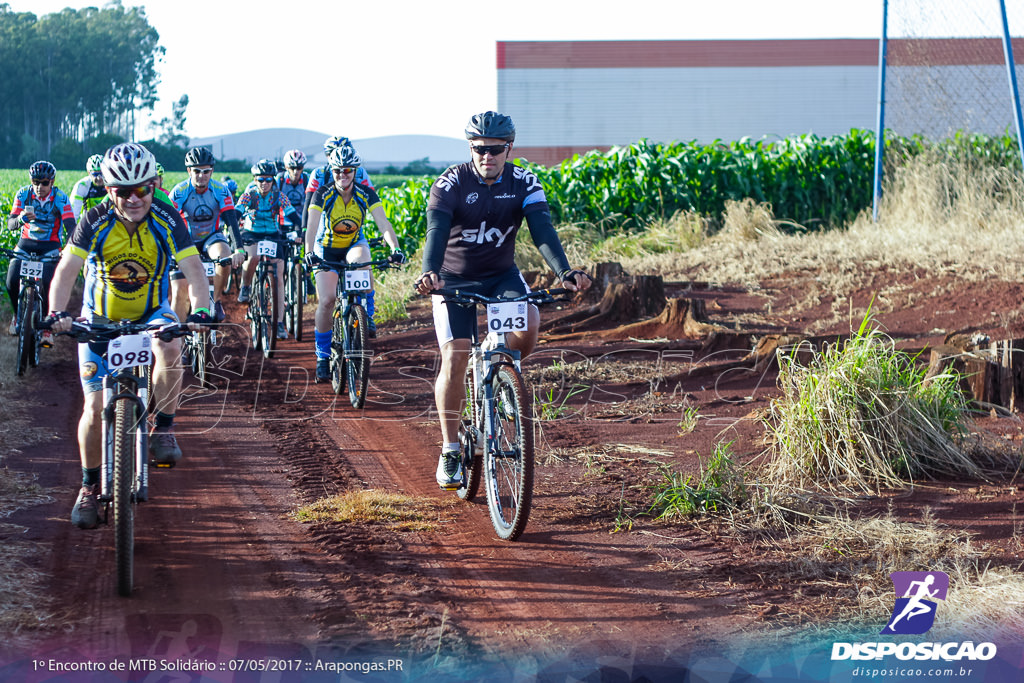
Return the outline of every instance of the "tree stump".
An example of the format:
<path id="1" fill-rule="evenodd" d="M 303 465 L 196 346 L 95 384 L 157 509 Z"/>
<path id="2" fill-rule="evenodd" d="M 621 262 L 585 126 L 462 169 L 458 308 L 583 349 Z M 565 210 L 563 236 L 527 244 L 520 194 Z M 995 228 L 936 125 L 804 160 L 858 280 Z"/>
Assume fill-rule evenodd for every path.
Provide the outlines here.
<path id="1" fill-rule="evenodd" d="M 964 339 L 953 337 L 949 343 L 934 347 L 931 351 L 929 367 L 924 380 L 929 381 L 935 376 L 948 370 L 956 371 L 960 376 L 960 387 L 966 396 L 980 405 L 994 405 L 1016 412 L 1024 408 L 1024 339 L 1012 339 L 993 341 L 986 338 L 973 338 L 970 344 L 966 344 Z"/>
<path id="2" fill-rule="evenodd" d="M 550 334 L 573 334 L 602 324 L 630 322 L 656 315 L 665 308 L 664 282 L 660 276 L 631 276 L 610 284 L 597 304 L 554 321 L 544 330 Z"/>

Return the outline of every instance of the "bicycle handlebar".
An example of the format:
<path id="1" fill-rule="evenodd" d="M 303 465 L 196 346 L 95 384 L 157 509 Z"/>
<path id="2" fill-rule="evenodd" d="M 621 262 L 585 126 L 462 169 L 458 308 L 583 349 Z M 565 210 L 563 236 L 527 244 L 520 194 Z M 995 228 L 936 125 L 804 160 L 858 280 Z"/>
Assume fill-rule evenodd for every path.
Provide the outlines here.
<path id="1" fill-rule="evenodd" d="M 56 256 L 26 254 L 26 256 L 19 255 L 16 250 L 5 248 L 0 248 L 0 252 L 6 255 L 10 259 L 26 260 L 27 255 L 27 260 L 38 261 L 46 263 L 49 262 L 59 262 L 60 258 L 60 253 Z"/>
<path id="2" fill-rule="evenodd" d="M 400 268 L 399 264 L 391 263 L 387 257 L 384 257 L 366 262 L 358 263 L 352 263 L 328 261 L 321 259 L 316 265 L 322 265 L 335 270 L 356 270 L 369 267 L 376 267 L 381 270 L 385 270 L 389 268 Z"/>
<path id="3" fill-rule="evenodd" d="M 509 298 L 485 296 L 474 292 L 458 290 L 440 289 L 430 292 L 431 295 L 438 295 L 443 297 L 446 303 L 467 304 L 489 304 L 496 303 L 519 302 L 523 301 L 541 305 L 570 300 L 574 291 L 564 288 L 549 288 L 529 292 L 521 296 Z"/>
<path id="4" fill-rule="evenodd" d="M 70 336 L 81 342 L 98 341 L 108 341 L 120 336 L 148 331 L 157 332 L 156 336 L 162 341 L 169 342 L 174 338 L 189 335 L 190 331 L 185 323 L 170 323 L 166 325 L 125 321 L 117 323 L 85 323 L 73 320 L 71 330 L 55 333 Z M 51 321 L 44 319 L 37 324 L 38 329 L 50 329 L 52 325 Z"/>

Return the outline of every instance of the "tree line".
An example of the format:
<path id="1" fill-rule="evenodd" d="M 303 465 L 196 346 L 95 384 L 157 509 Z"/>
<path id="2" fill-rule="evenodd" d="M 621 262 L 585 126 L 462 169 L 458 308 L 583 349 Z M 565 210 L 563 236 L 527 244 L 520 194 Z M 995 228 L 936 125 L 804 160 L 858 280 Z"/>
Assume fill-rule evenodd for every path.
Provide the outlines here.
<path id="1" fill-rule="evenodd" d="M 7 2 L 0 5 L 0 168 L 27 168 L 34 160 L 47 159 L 61 169 L 83 168 L 90 154 L 104 152 L 109 146 L 133 138 L 137 113 L 155 108 L 159 78 L 157 66 L 165 52 L 155 28 L 151 26 L 143 7 L 122 7 L 120 0 L 113 0 L 101 8 L 66 9 L 39 17 L 30 12 L 13 12 Z M 174 106 L 172 116 L 158 122 L 159 139 L 142 141 L 169 170 L 181 170 L 188 140 L 183 131 L 188 98 L 185 94 Z"/>

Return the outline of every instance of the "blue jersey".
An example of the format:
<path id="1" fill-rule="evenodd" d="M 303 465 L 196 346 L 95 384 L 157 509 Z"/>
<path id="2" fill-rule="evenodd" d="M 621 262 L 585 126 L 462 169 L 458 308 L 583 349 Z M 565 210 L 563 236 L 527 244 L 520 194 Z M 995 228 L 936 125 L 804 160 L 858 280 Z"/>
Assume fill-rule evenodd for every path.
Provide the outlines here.
<path id="1" fill-rule="evenodd" d="M 169 195 L 171 201 L 185 219 L 193 241 L 200 243 L 212 234 L 222 229 L 222 215 L 234 209 L 234 203 L 228 189 L 218 181 L 211 180 L 205 192 L 199 193 L 190 180 L 186 179 L 175 186 Z"/>
<path id="2" fill-rule="evenodd" d="M 301 222 L 301 218 L 295 208 L 284 194 L 275 189 L 271 189 L 265 196 L 260 194 L 257 190 L 248 190 L 239 199 L 237 207 L 239 211 L 246 220 L 243 231 L 265 234 L 281 233 L 281 224 L 286 221 L 297 227 Z"/>

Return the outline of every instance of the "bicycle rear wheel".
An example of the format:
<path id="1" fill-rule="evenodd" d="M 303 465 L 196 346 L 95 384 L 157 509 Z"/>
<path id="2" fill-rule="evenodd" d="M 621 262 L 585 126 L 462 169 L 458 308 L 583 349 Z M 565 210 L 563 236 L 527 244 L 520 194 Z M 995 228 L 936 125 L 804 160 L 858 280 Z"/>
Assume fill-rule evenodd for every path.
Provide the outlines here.
<path id="1" fill-rule="evenodd" d="M 478 492 L 483 459 L 476 454 L 483 438 L 482 430 L 478 429 L 480 422 L 480 411 L 476 399 L 475 385 L 472 368 L 467 371 L 465 383 L 466 389 L 466 401 L 463 411 L 459 434 L 459 441 L 462 450 L 464 485 L 455 491 L 460 499 L 471 501 Z"/>
<path id="2" fill-rule="evenodd" d="M 30 287 L 24 287 L 20 293 L 17 314 L 19 318 L 18 350 L 16 360 L 17 375 L 23 375 L 29 366 L 37 364 L 33 361 L 37 352 L 36 335 L 34 324 L 36 301 L 34 289 Z"/>
<path id="3" fill-rule="evenodd" d="M 359 304 L 352 304 L 345 322 L 345 356 L 349 397 L 353 408 L 362 409 L 365 403 L 370 361 L 370 354 L 368 330 L 368 319 L 365 309 Z"/>
<path id="4" fill-rule="evenodd" d="M 276 344 L 276 326 L 278 302 L 276 300 L 276 274 L 271 268 L 262 272 L 259 281 L 261 304 L 260 316 L 261 320 L 260 330 L 261 344 L 265 357 L 272 358 Z"/>
<path id="5" fill-rule="evenodd" d="M 115 406 L 113 450 L 113 489 L 112 493 L 115 541 L 115 559 L 117 570 L 117 589 L 120 596 L 130 596 L 133 585 L 134 553 L 134 509 L 133 490 L 136 478 L 135 474 L 136 458 L 136 440 L 134 430 L 137 426 L 136 405 L 131 399 L 119 399 Z"/>
<path id="6" fill-rule="evenodd" d="M 490 402 L 492 439 L 488 440 L 485 458 L 484 471 L 489 511 L 494 529 L 502 540 L 515 541 L 525 529 L 531 509 L 534 474 L 534 437 L 530 415 L 530 400 L 521 375 L 511 363 L 501 363 L 492 381 L 493 396 Z"/>

